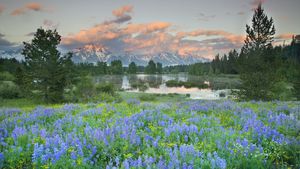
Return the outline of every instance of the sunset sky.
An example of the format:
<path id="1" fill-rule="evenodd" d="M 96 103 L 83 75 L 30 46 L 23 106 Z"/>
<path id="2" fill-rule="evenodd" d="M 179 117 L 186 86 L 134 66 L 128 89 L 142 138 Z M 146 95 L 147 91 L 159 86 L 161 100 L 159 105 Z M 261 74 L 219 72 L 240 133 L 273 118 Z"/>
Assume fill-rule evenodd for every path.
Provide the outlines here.
<path id="1" fill-rule="evenodd" d="M 56 29 L 62 37 L 61 49 L 70 50 L 89 44 L 97 44 L 116 54 L 130 53 L 135 54 L 154 54 L 162 52 L 173 52 L 183 56 L 191 55 L 202 57 L 211 58 L 217 53 L 223 53 L 234 48 L 238 49 L 242 46 L 245 33 L 245 25 L 250 23 L 253 14 L 253 10 L 260 1 L 256 0 L 138 0 L 64 0 L 42 0 L 38 1 L 16 0 L 0 0 L 0 49 L 8 49 L 18 46 L 24 41 L 30 41 L 34 32 L 40 27 L 51 29 Z M 275 40 L 277 44 L 290 41 L 292 34 L 300 34 L 300 24 L 299 20 L 300 14 L 300 0 L 261 0 L 264 9 L 269 17 L 273 17 L 275 22 L 276 34 Z"/>

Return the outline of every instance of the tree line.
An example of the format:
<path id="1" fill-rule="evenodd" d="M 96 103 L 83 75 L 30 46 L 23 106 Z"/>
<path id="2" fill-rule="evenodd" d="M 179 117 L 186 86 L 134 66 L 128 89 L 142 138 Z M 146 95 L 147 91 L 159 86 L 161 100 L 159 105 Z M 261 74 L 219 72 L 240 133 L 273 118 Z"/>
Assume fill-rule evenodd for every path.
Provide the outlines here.
<path id="1" fill-rule="evenodd" d="M 163 68 L 161 63 L 156 63 L 151 59 L 146 67 L 138 66 L 133 61 L 125 68 L 120 60 L 112 61 L 109 66 L 106 62 L 98 62 L 96 65 L 87 63 L 74 64 L 71 59 L 73 53 L 68 53 L 63 55 L 56 49 L 60 43 L 61 37 L 56 30 L 45 30 L 41 28 L 37 29 L 33 39 L 30 43 L 24 42 L 24 46 L 22 53 L 25 57 L 24 61 L 20 63 L 15 59 L 0 59 L 0 96 L 6 98 L 12 98 L 18 96 L 25 96 L 29 93 L 34 93 L 41 96 L 48 102 L 58 102 L 64 100 L 63 94 L 67 89 L 72 90 L 73 84 L 79 84 L 80 78 L 87 75 L 116 74 L 135 74 L 140 71 L 149 74 L 188 72 L 193 75 L 238 74 L 243 84 L 235 94 L 240 100 L 258 100 L 289 99 L 293 97 L 300 99 L 300 42 L 294 36 L 290 45 L 282 46 L 273 46 L 272 43 L 274 39 L 275 31 L 274 21 L 266 15 L 260 4 L 254 12 L 251 25 L 246 25 L 246 31 L 247 35 L 243 46 L 239 52 L 235 49 L 222 56 L 218 55 L 210 62 L 187 65 L 168 66 Z"/>
<path id="2" fill-rule="evenodd" d="M 229 53 L 222 56 L 218 55 L 209 63 L 197 63 L 189 66 L 189 73 L 194 75 L 217 74 L 239 74 L 242 84 L 239 90 L 236 94 L 239 99 L 244 100 L 262 100 L 287 99 L 293 97 L 300 99 L 300 44 L 294 36 L 290 45 L 282 46 L 273 46 L 272 43 L 274 40 L 275 31 L 274 21 L 266 15 L 261 5 L 255 10 L 252 20 L 252 25 L 246 25 L 246 31 L 247 35 L 244 44 L 239 53 L 235 50 L 230 51 Z"/>

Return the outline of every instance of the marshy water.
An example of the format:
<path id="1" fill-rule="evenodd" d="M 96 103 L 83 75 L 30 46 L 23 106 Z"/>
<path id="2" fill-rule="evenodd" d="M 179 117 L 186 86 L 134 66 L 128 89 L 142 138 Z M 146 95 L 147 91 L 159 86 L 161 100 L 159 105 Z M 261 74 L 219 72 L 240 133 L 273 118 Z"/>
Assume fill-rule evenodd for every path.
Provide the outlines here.
<path id="1" fill-rule="evenodd" d="M 197 76 L 189 75 L 185 73 L 179 74 L 173 74 L 151 75 L 146 74 L 128 75 L 109 75 L 99 76 L 95 77 L 96 83 L 112 83 L 117 88 L 124 91 L 129 92 L 140 92 L 161 94 L 165 94 L 174 93 L 188 95 L 192 99 L 197 99 L 214 100 L 224 98 L 226 98 L 230 95 L 231 89 L 236 89 L 240 83 L 239 77 L 235 76 Z M 179 86 L 181 87 L 167 87 L 166 82 L 171 80 L 185 82 L 190 82 L 194 84 L 207 84 L 208 86 L 207 88 L 189 87 Z"/>

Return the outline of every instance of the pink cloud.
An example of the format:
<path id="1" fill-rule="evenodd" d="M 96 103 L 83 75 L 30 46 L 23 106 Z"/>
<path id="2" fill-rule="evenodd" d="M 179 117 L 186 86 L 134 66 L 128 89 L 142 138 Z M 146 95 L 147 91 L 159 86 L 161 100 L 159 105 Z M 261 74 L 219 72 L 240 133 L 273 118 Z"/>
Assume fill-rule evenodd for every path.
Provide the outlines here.
<path id="1" fill-rule="evenodd" d="M 276 36 L 275 39 L 282 40 L 291 40 L 294 35 L 295 34 L 289 33 L 284 33 L 286 34 L 281 34 Z"/>
<path id="2" fill-rule="evenodd" d="M 113 31 L 117 29 L 116 28 L 114 24 L 99 24 L 89 29 L 79 31 L 77 34 L 68 36 L 63 38 L 62 41 L 63 44 L 71 44 L 75 42 L 80 43 L 92 43 L 98 41 L 100 42 L 104 40 L 110 40 L 118 37 L 119 35 Z"/>
<path id="3" fill-rule="evenodd" d="M 10 13 L 12 14 L 10 15 L 14 16 L 21 15 L 26 13 L 26 9 L 22 8 L 18 8 L 16 9 Z"/>
<path id="4" fill-rule="evenodd" d="M 0 4 L 0 14 L 3 12 L 5 8 L 4 5 Z"/>
<path id="5" fill-rule="evenodd" d="M 268 0 L 253 0 L 251 3 L 252 6 L 259 6 L 257 5 L 262 4 L 266 2 Z"/>
<path id="6" fill-rule="evenodd" d="M 59 23 L 54 23 L 53 21 L 46 19 L 43 21 L 43 26 L 44 26 L 48 29 L 57 29 L 59 25 Z"/>
<path id="7" fill-rule="evenodd" d="M 245 37 L 241 35 L 238 35 L 221 30 L 205 30 L 199 29 L 201 30 L 197 30 L 189 32 L 178 32 L 176 36 L 181 39 L 187 37 L 207 36 L 209 37 L 212 36 L 219 36 L 223 37 L 228 40 L 232 42 L 233 43 L 243 43 Z"/>
<path id="8" fill-rule="evenodd" d="M 112 11 L 114 12 L 112 12 L 114 16 L 119 17 L 123 16 L 125 13 L 129 13 L 132 12 L 133 8 L 133 6 L 131 5 L 126 5 L 124 6 L 123 6 L 115 10 Z"/>
<path id="9" fill-rule="evenodd" d="M 257 9 L 258 5 L 261 4 L 265 3 L 267 0 L 254 0 L 249 4 L 253 7 L 250 8 L 253 10 Z"/>
<path id="10" fill-rule="evenodd" d="M 244 36 L 235 34 L 221 30 L 212 30 L 200 29 L 189 32 L 181 32 L 168 22 L 159 22 L 141 23 L 137 24 L 128 22 L 132 17 L 126 13 L 131 12 L 133 7 L 121 7 L 113 12 L 115 18 L 108 21 L 105 21 L 92 27 L 82 30 L 74 34 L 71 34 L 62 38 L 62 44 L 69 48 L 74 48 L 83 46 L 89 44 L 98 44 L 105 48 L 113 53 L 127 53 L 149 55 L 157 54 L 166 52 L 177 53 L 183 57 L 188 56 L 194 56 L 205 57 L 211 60 L 215 54 L 221 52 L 226 52 L 234 48 L 238 48 L 243 45 Z M 187 37 L 196 37 L 199 36 L 209 37 L 209 39 L 201 40 L 191 40 Z M 121 20 L 119 19 L 127 16 L 130 18 Z"/>
<path id="11" fill-rule="evenodd" d="M 31 3 L 25 4 L 24 6 L 16 9 L 11 12 L 12 17 L 13 16 L 22 15 L 28 12 L 29 11 L 45 11 L 45 7 L 44 9 L 41 4 L 33 2 Z"/>
<path id="12" fill-rule="evenodd" d="M 123 33 L 127 34 L 136 33 L 145 33 L 145 34 L 157 31 L 161 31 L 166 29 L 171 26 L 171 24 L 166 22 L 151 22 L 153 23 L 141 24 L 128 24 L 126 28 L 123 29 Z"/>
<path id="13" fill-rule="evenodd" d="M 30 3 L 26 4 L 26 8 L 30 10 L 39 11 L 41 11 L 43 9 L 41 5 L 42 4 L 36 3 L 32 2 L 34 3 Z"/>

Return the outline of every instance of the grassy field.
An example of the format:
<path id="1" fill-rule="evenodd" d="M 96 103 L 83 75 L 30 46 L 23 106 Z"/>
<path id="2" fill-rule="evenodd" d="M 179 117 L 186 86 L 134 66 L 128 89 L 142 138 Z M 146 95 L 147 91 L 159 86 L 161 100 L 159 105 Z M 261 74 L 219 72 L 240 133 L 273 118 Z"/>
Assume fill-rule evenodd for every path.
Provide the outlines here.
<path id="1" fill-rule="evenodd" d="M 149 95 L 120 92 L 123 101 L 116 103 L 96 103 L 78 104 L 48 105 L 36 106 L 40 103 L 23 100 L 5 101 L 1 103 L 0 118 L 0 168 L 146 168 L 256 168 L 300 168 L 300 102 L 233 102 L 229 100 L 217 101 L 210 101 L 190 100 L 181 95 Z"/>

